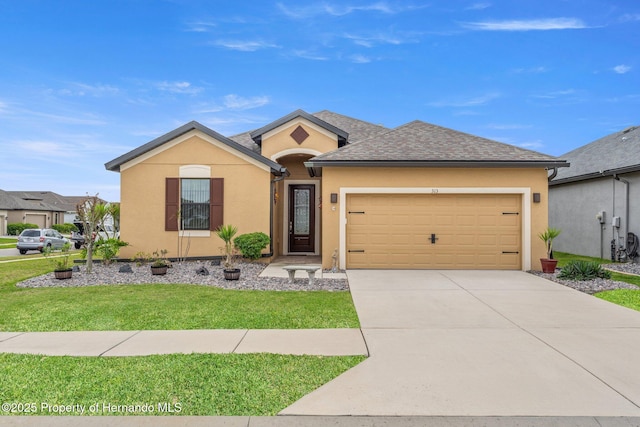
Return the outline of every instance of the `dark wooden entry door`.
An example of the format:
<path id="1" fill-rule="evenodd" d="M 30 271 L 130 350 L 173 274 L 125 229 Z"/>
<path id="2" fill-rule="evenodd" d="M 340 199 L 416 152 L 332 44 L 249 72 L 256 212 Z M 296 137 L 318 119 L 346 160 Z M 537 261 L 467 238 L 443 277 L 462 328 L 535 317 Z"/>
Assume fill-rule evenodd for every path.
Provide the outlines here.
<path id="1" fill-rule="evenodd" d="M 289 252 L 314 252 L 315 246 L 315 185 L 289 185 Z"/>

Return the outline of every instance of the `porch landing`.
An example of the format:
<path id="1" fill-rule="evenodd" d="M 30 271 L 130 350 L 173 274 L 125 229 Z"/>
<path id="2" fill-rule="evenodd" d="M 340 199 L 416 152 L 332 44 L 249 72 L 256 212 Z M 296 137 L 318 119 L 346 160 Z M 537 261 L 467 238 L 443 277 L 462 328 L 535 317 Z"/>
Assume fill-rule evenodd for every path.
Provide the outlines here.
<path id="1" fill-rule="evenodd" d="M 314 265 L 321 266 L 321 256 L 297 256 L 279 256 L 272 261 L 262 272 L 258 277 L 277 277 L 288 278 L 288 272 L 282 268 L 288 265 Z M 346 279 L 347 277 L 345 273 L 337 273 L 323 272 L 321 268 L 316 273 L 315 277 L 318 279 Z M 295 279 L 308 279 L 308 274 L 304 271 L 298 270 L 295 274 Z"/>

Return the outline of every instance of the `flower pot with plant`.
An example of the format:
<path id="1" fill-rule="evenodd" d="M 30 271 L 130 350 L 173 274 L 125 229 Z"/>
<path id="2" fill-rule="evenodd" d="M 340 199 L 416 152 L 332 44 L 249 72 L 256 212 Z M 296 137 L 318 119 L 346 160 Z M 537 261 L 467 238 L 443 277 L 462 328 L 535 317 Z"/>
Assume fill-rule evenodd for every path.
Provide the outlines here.
<path id="1" fill-rule="evenodd" d="M 154 251 L 152 259 L 151 268 L 152 275 L 163 275 L 167 274 L 168 264 L 165 257 L 168 252 L 166 249 L 159 250 Z"/>
<path id="2" fill-rule="evenodd" d="M 61 247 L 61 256 L 52 257 L 53 252 L 50 246 L 47 246 L 43 251 L 44 256 L 50 260 L 54 266 L 54 275 L 56 279 L 68 279 L 72 277 L 72 269 L 69 264 L 70 262 L 70 252 L 71 244 L 68 242 Z"/>
<path id="3" fill-rule="evenodd" d="M 554 273 L 557 265 L 557 260 L 553 259 L 553 241 L 561 232 L 561 230 L 554 228 L 549 227 L 543 232 L 538 235 L 541 240 L 545 243 L 547 254 L 547 258 L 540 258 L 543 273 Z"/>
<path id="4" fill-rule="evenodd" d="M 238 230 L 236 226 L 230 225 L 220 225 L 215 231 L 219 238 L 224 241 L 225 245 L 222 249 L 224 256 L 223 264 L 224 268 L 223 269 L 225 280 L 238 280 L 240 276 L 240 269 L 237 268 L 235 260 L 236 256 L 236 249 L 233 240 Z"/>

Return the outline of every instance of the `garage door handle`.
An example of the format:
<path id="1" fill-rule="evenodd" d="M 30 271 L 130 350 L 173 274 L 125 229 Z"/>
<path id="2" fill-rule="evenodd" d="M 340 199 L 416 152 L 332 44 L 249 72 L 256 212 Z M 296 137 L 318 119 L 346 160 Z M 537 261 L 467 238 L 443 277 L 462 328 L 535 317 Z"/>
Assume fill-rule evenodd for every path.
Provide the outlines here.
<path id="1" fill-rule="evenodd" d="M 502 251 L 502 254 L 519 254 L 519 251 Z"/>
<path id="2" fill-rule="evenodd" d="M 364 250 L 361 249 L 357 250 L 348 250 L 349 253 L 363 253 L 366 251 Z"/>
<path id="3" fill-rule="evenodd" d="M 519 212 L 502 212 L 502 215 L 519 215 Z"/>
<path id="4" fill-rule="evenodd" d="M 432 244 L 435 244 L 438 239 L 435 234 L 432 233 L 430 239 Z"/>
<path id="5" fill-rule="evenodd" d="M 348 211 L 349 214 L 365 214 L 365 211 Z"/>

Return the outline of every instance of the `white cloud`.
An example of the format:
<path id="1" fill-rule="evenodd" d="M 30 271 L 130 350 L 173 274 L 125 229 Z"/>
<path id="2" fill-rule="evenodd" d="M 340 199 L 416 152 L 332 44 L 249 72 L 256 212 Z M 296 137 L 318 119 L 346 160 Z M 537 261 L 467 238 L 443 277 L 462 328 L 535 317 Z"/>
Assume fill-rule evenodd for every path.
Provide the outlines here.
<path id="1" fill-rule="evenodd" d="M 354 54 L 356 55 L 352 55 L 349 57 L 352 62 L 360 64 L 369 63 L 373 60 L 372 59 L 363 55 L 359 54 Z"/>
<path id="2" fill-rule="evenodd" d="M 640 21 L 640 14 L 625 14 L 620 17 L 620 21 L 623 22 L 631 22 Z"/>
<path id="3" fill-rule="evenodd" d="M 547 68 L 543 66 L 537 66 L 539 67 L 523 68 L 517 68 L 512 70 L 513 73 L 522 74 L 536 74 L 548 72 Z"/>
<path id="4" fill-rule="evenodd" d="M 539 140 L 535 140 L 537 141 L 532 141 L 520 143 L 518 145 L 523 148 L 535 150 L 543 148 L 545 145 Z"/>
<path id="5" fill-rule="evenodd" d="M 455 107 L 464 108 L 480 106 L 485 105 L 496 99 L 502 96 L 498 93 L 488 93 L 481 96 L 465 99 L 442 101 L 434 102 L 427 104 L 434 107 Z"/>
<path id="6" fill-rule="evenodd" d="M 290 18 L 295 19 L 304 19 L 319 15 L 337 16 L 338 17 L 348 15 L 357 12 L 365 12 L 369 11 L 378 12 L 386 14 L 395 14 L 410 10 L 420 9 L 426 6 L 392 6 L 383 1 L 373 3 L 360 5 L 356 6 L 352 5 L 321 3 L 295 8 L 286 6 L 282 3 L 276 4 L 281 12 Z"/>
<path id="7" fill-rule="evenodd" d="M 158 89 L 172 93 L 185 94 L 191 94 L 191 95 L 199 93 L 203 90 L 203 88 L 192 86 L 191 82 L 181 81 L 173 82 L 163 81 L 156 84 Z"/>
<path id="8" fill-rule="evenodd" d="M 187 27 L 186 31 L 191 32 L 208 32 L 212 30 L 213 28 L 217 26 L 217 24 L 212 22 L 197 21 L 199 22 L 194 22 L 186 23 Z"/>
<path id="9" fill-rule="evenodd" d="M 277 48 L 281 47 L 275 44 L 259 40 L 216 40 L 213 45 L 226 48 L 228 49 L 241 51 L 246 52 L 251 52 L 263 49 L 272 48 Z"/>
<path id="10" fill-rule="evenodd" d="M 313 53 L 309 51 L 305 50 L 294 50 L 293 53 L 294 56 L 304 59 L 319 61 L 325 61 L 330 59 L 329 57 Z"/>
<path id="11" fill-rule="evenodd" d="M 417 38 L 409 35 L 400 35 L 385 33 L 380 33 L 369 35 L 357 35 L 348 33 L 343 36 L 357 45 L 370 48 L 376 45 L 386 44 L 397 45 L 408 43 L 413 43 L 418 42 Z"/>
<path id="12" fill-rule="evenodd" d="M 562 90 L 544 93 L 543 94 L 531 95 L 535 98 L 550 99 L 554 99 L 576 94 L 576 90 L 572 89 L 565 89 L 567 90 Z"/>
<path id="13" fill-rule="evenodd" d="M 488 31 L 532 31 L 578 29 L 588 28 L 582 20 L 575 18 L 547 18 L 549 19 L 526 20 L 514 20 L 492 21 L 461 23 L 463 27 L 473 30 Z"/>
<path id="14" fill-rule="evenodd" d="M 466 8 L 466 10 L 483 10 L 488 8 L 492 6 L 492 4 L 490 3 L 476 3 Z"/>
<path id="15" fill-rule="evenodd" d="M 624 74 L 630 71 L 632 67 L 630 66 L 625 65 L 621 64 L 622 65 L 618 65 L 613 68 L 613 71 L 619 74 Z"/>
<path id="16" fill-rule="evenodd" d="M 14 144 L 32 155 L 39 157 L 44 157 L 48 158 L 53 157 L 61 157 L 65 156 L 69 157 L 73 157 L 77 156 L 77 151 L 73 150 L 70 145 L 49 141 L 16 141 Z"/>
<path id="17" fill-rule="evenodd" d="M 268 104 L 270 101 L 269 97 L 265 96 L 260 96 L 248 98 L 244 98 L 239 96 L 235 94 L 229 94 L 224 97 L 224 105 L 227 109 L 236 110 L 244 110 L 256 108 L 261 107 Z"/>

